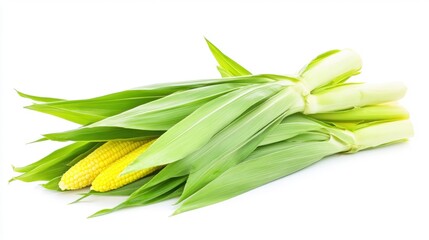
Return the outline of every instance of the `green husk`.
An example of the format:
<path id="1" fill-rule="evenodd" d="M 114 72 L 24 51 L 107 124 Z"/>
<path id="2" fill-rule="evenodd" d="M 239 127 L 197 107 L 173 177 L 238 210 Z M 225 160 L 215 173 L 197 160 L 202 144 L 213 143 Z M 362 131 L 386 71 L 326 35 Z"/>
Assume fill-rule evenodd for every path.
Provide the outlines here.
<path id="1" fill-rule="evenodd" d="M 230 168 L 218 177 L 209 183 L 204 187 L 183 201 L 181 205 L 174 214 L 180 213 L 212 204 L 225 200 L 305 168 L 317 162 L 325 157 L 336 153 L 348 151 L 353 152 L 386 144 L 399 141 L 407 138 L 412 135 L 412 128 L 409 120 L 402 120 L 368 125 L 352 133 L 347 131 L 324 125 L 319 131 L 315 132 L 311 131 L 285 141 L 260 147 L 241 163 Z M 350 134 L 354 136 L 350 138 Z"/>
<path id="2" fill-rule="evenodd" d="M 231 91 L 236 90 L 246 85 L 240 83 L 220 84 L 177 92 L 167 96 L 139 106 L 121 113 L 104 119 L 97 122 L 78 129 L 59 133 L 48 134 L 44 135 L 51 140 L 62 141 L 70 140 L 75 141 L 105 141 L 113 139 L 130 139 L 144 139 L 150 132 L 149 137 L 162 135 L 163 131 L 167 130 L 201 106 L 211 100 L 215 98 Z"/>
<path id="3" fill-rule="evenodd" d="M 116 189 L 110 191 L 104 192 L 99 192 L 92 190 L 86 193 L 82 194 L 82 196 L 76 200 L 71 203 L 76 203 L 90 196 L 128 196 L 130 195 L 148 182 L 153 176 L 153 174 L 148 176 L 147 176 L 140 179 L 136 181 Z M 58 182 L 57 185 L 58 187 Z"/>
<path id="4" fill-rule="evenodd" d="M 324 53 L 318 56 L 309 63 L 299 74 L 301 82 L 304 88 L 303 90 L 308 93 L 319 88 L 327 86 L 334 86 L 340 84 L 355 75 L 359 74 L 362 66 L 361 60 L 358 54 L 348 48 L 343 50 L 332 50 Z"/>
<path id="5" fill-rule="evenodd" d="M 25 98 L 38 102 L 47 103 L 49 102 L 64 101 L 64 99 L 55 98 L 47 97 L 37 96 L 26 94 L 17 90 L 15 90 L 19 96 Z"/>
<path id="6" fill-rule="evenodd" d="M 76 159 L 81 159 L 88 154 L 88 150 L 89 151 L 100 144 L 97 143 L 75 143 L 68 145 L 57 150 L 51 153 L 38 161 L 22 167 L 14 167 L 14 171 L 24 173 L 29 173 L 29 175 L 33 174 L 37 171 L 43 172 L 43 170 L 51 167 L 55 165 L 67 165 L 67 163 Z M 15 178 L 19 179 L 18 177 Z"/>
<path id="7" fill-rule="evenodd" d="M 224 79 L 216 79 L 202 80 L 174 83 L 168 83 L 146 86 L 89 99 L 73 100 L 63 100 L 22 94 L 23 97 L 35 100 L 45 100 L 45 103 L 35 104 L 26 107 L 26 108 L 40 112 L 52 115 L 83 125 L 87 125 L 101 120 L 107 117 L 112 116 L 133 108 L 166 96 L 176 92 L 207 86 L 225 83 L 236 83 L 249 84 L 266 83 L 276 81 L 280 79 L 289 79 L 286 77 L 267 74 L 244 77 L 239 77 Z"/>
<path id="8" fill-rule="evenodd" d="M 277 126 L 269 132 L 269 133 L 263 140 L 260 144 L 260 146 L 271 144 L 277 142 L 283 141 L 301 134 L 305 132 L 315 131 L 319 131 L 324 128 L 322 125 L 318 124 L 308 118 L 303 117 L 302 114 L 295 114 L 286 118 Z"/>
<path id="9" fill-rule="evenodd" d="M 61 191 L 59 192 L 63 191 L 59 188 L 59 185 L 58 185 L 61 179 L 62 175 L 55 177 L 50 180 L 47 182 L 43 184 L 40 185 L 49 190 L 57 191 Z"/>
<path id="10" fill-rule="evenodd" d="M 253 158 L 251 154 L 248 160 L 229 169 L 220 176 L 211 182 L 202 189 L 184 201 L 180 207 L 176 210 L 174 214 L 180 213 L 212 204 L 222 201 L 241 194 L 247 191 L 297 171 L 314 163 L 324 157 L 335 153 L 343 148 L 336 148 L 326 142 L 319 142 L 291 142 L 286 144 L 282 142 L 264 147 L 266 149 L 259 149 L 256 151 L 262 151 L 268 149 L 270 154 L 266 154 L 258 158 Z"/>
<path id="11" fill-rule="evenodd" d="M 230 92 L 239 89 L 247 84 L 236 83 L 238 84 L 228 83 L 230 84 L 221 84 L 203 87 L 174 93 L 165 97 L 137 107 L 122 113 L 102 120 L 88 126 L 89 127 L 98 127 L 113 126 L 125 128 L 129 128 L 143 130 L 160 130 L 164 131 L 169 129 L 184 118 L 206 103 L 218 97 Z"/>
<path id="12" fill-rule="evenodd" d="M 98 127 L 96 128 L 82 128 L 77 130 L 73 130 L 57 133 L 43 134 L 47 139 L 55 141 L 68 141 L 101 142 L 113 140 L 150 140 L 158 137 L 163 134 L 163 131 L 148 131 L 115 127 Z"/>
<path id="13" fill-rule="evenodd" d="M 237 118 L 248 109 L 263 100 L 275 94 L 281 90 L 282 86 L 276 83 L 256 85 L 242 88 L 224 95 L 209 102 L 198 109 L 183 120 L 171 128 L 159 138 L 141 155 L 124 170 L 123 174 L 150 167 L 163 165 L 177 161 L 185 157 L 195 151 L 209 142 L 210 138 Z"/>
<path id="14" fill-rule="evenodd" d="M 200 155 L 191 167 L 192 171 L 189 176 L 181 200 L 192 194 L 199 189 L 211 181 L 227 169 L 240 162 L 256 149 L 267 134 L 269 129 L 275 129 L 280 121 L 285 117 L 295 112 L 299 108 L 295 108 L 298 104 L 294 95 L 289 93 L 291 89 L 285 89 L 280 92 L 263 103 L 231 124 L 211 140 L 212 141 L 201 149 L 205 150 L 207 145 L 209 150 Z"/>
<path id="15" fill-rule="evenodd" d="M 140 105 L 160 98 L 172 93 L 169 91 L 158 91 L 136 90 L 129 90 L 120 92 L 96 98 L 79 100 L 67 100 L 51 102 L 39 104 L 35 104 L 25 107 L 29 109 L 56 116 L 64 119 L 73 122 L 83 125 L 86 125 L 103 119 L 109 116 L 115 115 L 128 109 L 130 109 Z"/>
<path id="16" fill-rule="evenodd" d="M 180 195 L 183 190 L 183 184 L 186 180 L 186 177 L 179 177 L 166 181 L 159 185 L 155 188 L 140 188 L 132 193 L 129 198 L 120 204 L 113 208 L 109 209 L 104 209 L 97 212 L 89 217 L 95 217 L 103 215 L 117 211 L 121 209 L 132 207 L 148 205 L 170 199 L 180 196 Z"/>
<path id="17" fill-rule="evenodd" d="M 101 145 L 101 143 L 74 143 L 65 147 L 55 151 L 44 158 L 36 162 L 26 166 L 25 167 L 15 168 L 16 171 L 20 171 L 25 172 L 18 176 L 12 178 L 10 181 L 19 180 L 27 182 L 38 181 L 45 180 L 43 181 L 48 181 L 56 177 L 60 176 L 64 173 L 71 167 L 70 162 L 78 162 L 92 152 L 94 148 L 95 148 Z"/>
<path id="18" fill-rule="evenodd" d="M 185 157 L 208 142 L 209 139 L 223 127 L 224 127 L 243 112 L 238 112 L 238 107 L 233 111 L 240 114 L 232 116 L 235 118 L 229 118 L 231 110 L 213 109 L 207 108 L 210 110 L 201 115 L 199 109 L 170 129 L 157 140 L 151 147 L 124 170 L 123 174 L 139 170 L 145 168 L 167 164 L 177 161 Z M 301 75 L 301 83 L 284 86 L 290 90 L 286 94 L 293 95 L 293 100 L 297 105 L 290 108 L 296 108 L 295 111 L 322 110 L 327 107 L 320 104 L 316 95 L 313 96 L 313 101 L 308 101 L 306 91 L 310 91 L 320 86 L 328 85 L 331 81 L 335 83 L 357 73 L 360 69 L 360 58 L 353 52 L 349 50 L 343 50 L 324 56 L 319 56 L 320 60 L 317 60 L 317 63 L 311 64 L 305 69 Z M 219 119 L 203 117 L 205 115 L 211 116 L 214 113 L 224 117 Z M 241 99 L 230 98 L 229 102 L 238 103 Z M 335 64 L 339 65 L 337 70 L 328 71 Z M 215 102 L 224 97 L 228 98 L 229 94 L 227 94 L 213 101 Z M 204 130 L 205 135 L 201 134 L 202 129 L 201 126 L 207 126 Z M 177 148 L 177 144 L 181 144 L 185 147 Z M 200 119 L 203 119 L 204 124 L 200 124 Z M 350 107 L 357 106 L 354 102 Z M 247 110 L 246 106 L 239 109 Z M 347 104 L 343 106 L 339 110 L 344 109 Z M 309 113 L 318 113 L 318 111 L 314 112 L 310 111 Z M 322 75 L 319 77 L 315 76 L 318 74 Z M 306 104 L 303 104 L 304 100 Z M 212 103 L 208 103 L 206 106 Z"/>
<path id="19" fill-rule="evenodd" d="M 222 77 L 226 77 L 241 76 L 251 75 L 251 73 L 243 67 L 230 58 L 224 54 L 214 45 L 207 39 L 205 39 L 213 56 L 214 56 L 219 65 L 218 68 L 219 72 L 221 73 Z"/>

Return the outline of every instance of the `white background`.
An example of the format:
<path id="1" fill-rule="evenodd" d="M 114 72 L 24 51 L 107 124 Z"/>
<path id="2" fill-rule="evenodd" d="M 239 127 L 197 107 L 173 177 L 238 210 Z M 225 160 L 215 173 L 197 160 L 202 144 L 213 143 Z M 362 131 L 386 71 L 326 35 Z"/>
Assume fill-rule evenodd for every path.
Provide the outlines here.
<path id="1" fill-rule="evenodd" d="M 0 239 L 110 239 L 236 239 L 253 238 L 276 239 L 429 239 L 429 206 L 428 185 L 429 181 L 428 132 L 429 5 L 425 1 L 242 1 L 25 1 L 3 1 L 1 40 L 1 78 Z M 66 98 L 85 98 L 152 83 L 218 77 L 214 63 L 202 36 L 207 37 L 221 49 L 255 73 L 294 73 L 315 55 L 334 48 L 352 48 L 362 55 L 364 63 L 363 73 L 355 79 L 369 82 L 402 81 L 409 87 L 408 95 L 401 103 L 409 109 L 415 128 L 416 136 L 406 143 L 356 154 L 331 157 L 305 170 L 220 204 L 172 217 L 174 200 L 147 207 L 130 209 L 95 219 L 85 219 L 88 215 L 99 209 L 116 205 L 122 198 L 91 198 L 79 204 L 66 205 L 78 196 L 74 193 L 59 193 L 47 191 L 35 183 L 7 182 L 13 175 L 10 164 L 21 166 L 36 160 L 62 145 L 50 143 L 25 144 L 38 138 L 40 134 L 74 128 L 74 124 L 49 116 L 23 109 L 31 101 L 20 99 L 14 92 L 14 88 L 32 94 Z"/>

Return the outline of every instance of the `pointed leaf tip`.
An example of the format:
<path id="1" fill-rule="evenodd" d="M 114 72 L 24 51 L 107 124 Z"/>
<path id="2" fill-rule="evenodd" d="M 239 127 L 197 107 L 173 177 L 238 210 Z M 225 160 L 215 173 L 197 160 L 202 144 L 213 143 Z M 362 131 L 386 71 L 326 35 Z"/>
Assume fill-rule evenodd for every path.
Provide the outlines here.
<path id="1" fill-rule="evenodd" d="M 103 209 L 99 211 L 98 211 L 91 215 L 86 218 L 92 218 L 108 214 L 113 212 L 115 210 L 113 209 Z"/>
<path id="2" fill-rule="evenodd" d="M 80 194 L 83 195 L 79 198 L 67 204 L 69 204 L 69 205 L 77 203 L 86 198 L 90 196 L 91 195 L 87 193 L 85 194 Z"/>

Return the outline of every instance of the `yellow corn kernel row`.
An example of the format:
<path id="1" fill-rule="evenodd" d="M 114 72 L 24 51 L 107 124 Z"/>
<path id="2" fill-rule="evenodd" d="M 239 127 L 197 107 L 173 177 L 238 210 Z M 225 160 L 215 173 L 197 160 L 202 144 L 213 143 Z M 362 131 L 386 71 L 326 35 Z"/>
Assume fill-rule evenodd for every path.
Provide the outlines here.
<path id="1" fill-rule="evenodd" d="M 94 179 L 105 169 L 111 164 L 119 159 L 125 155 L 131 152 L 146 143 L 148 141 L 109 141 L 98 148 L 86 157 L 80 161 L 68 170 L 62 177 L 59 183 L 60 190 L 71 190 L 80 189 L 85 187 L 90 186 Z"/>
<path id="2" fill-rule="evenodd" d="M 98 175 L 92 183 L 91 189 L 100 192 L 104 192 L 116 189 L 135 181 L 155 171 L 160 168 L 159 166 L 145 169 L 120 176 L 120 174 L 123 170 L 149 147 L 155 140 L 153 140 L 136 149 L 123 157 L 112 164 Z"/>

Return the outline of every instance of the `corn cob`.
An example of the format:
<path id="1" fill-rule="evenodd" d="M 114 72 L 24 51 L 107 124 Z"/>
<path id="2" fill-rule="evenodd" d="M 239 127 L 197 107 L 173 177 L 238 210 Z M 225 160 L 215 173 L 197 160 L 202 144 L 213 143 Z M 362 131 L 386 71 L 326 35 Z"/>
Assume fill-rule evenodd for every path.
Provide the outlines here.
<path id="1" fill-rule="evenodd" d="M 156 140 L 152 140 L 131 152 L 112 164 L 99 174 L 92 183 L 91 189 L 95 191 L 102 192 L 113 190 L 128 184 L 137 180 L 155 171 L 161 167 L 155 167 L 144 169 L 131 173 L 120 176 L 121 172 L 133 161 L 141 154 L 147 150 L 147 148 Z"/>
<path id="2" fill-rule="evenodd" d="M 96 177 L 106 168 L 112 163 L 119 159 L 130 152 L 134 150 L 146 142 L 144 141 L 109 141 L 98 148 L 93 152 L 73 166 L 61 177 L 61 181 L 59 182 L 59 186 L 61 190 L 71 190 L 80 189 L 89 186 Z"/>

